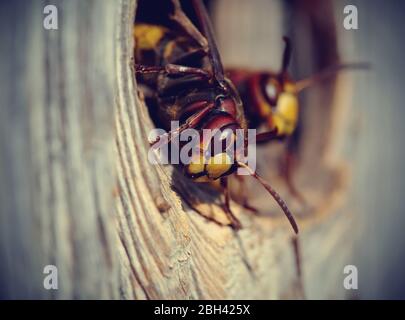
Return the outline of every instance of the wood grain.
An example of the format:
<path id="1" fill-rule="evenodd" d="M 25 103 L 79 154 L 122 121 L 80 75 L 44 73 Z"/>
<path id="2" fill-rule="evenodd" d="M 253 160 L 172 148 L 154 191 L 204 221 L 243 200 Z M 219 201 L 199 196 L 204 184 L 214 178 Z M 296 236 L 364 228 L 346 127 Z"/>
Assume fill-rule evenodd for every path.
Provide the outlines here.
<path id="1" fill-rule="evenodd" d="M 268 196 L 263 202 L 268 215 L 256 217 L 232 203 L 234 211 L 240 218 L 244 228 L 237 233 L 211 219 L 227 224 L 222 211 L 220 195 L 209 192 L 185 179 L 175 167 L 152 165 L 148 160 L 148 133 L 153 126 L 146 107 L 138 95 L 133 69 L 133 50 L 132 27 L 136 5 L 134 0 L 115 1 L 58 1 L 60 16 L 59 30 L 48 31 L 42 28 L 42 3 L 35 1 L 16 2 L 1 9 L 2 54 L 9 63 L 0 65 L 2 78 L 0 120 L 0 163 L 2 184 L 0 188 L 0 251 L 2 262 L 0 267 L 1 295 L 8 298 L 64 298 L 177 299 L 234 299 L 303 298 L 304 293 L 296 273 L 290 227 Z M 340 285 L 340 263 L 331 268 L 327 261 L 347 232 L 348 220 L 337 214 L 318 219 L 319 215 L 314 214 L 302 220 L 302 246 L 304 254 L 304 281 L 307 297 L 343 296 L 335 287 Z M 228 28 L 262 28 L 248 16 L 250 11 L 263 12 L 264 1 L 258 1 L 248 10 L 239 11 L 240 1 L 219 1 L 216 21 L 223 19 L 226 12 L 240 12 L 241 18 L 226 20 Z M 57 265 L 59 272 L 59 290 L 47 291 L 42 287 L 43 267 L 49 264 Z M 345 196 L 329 191 L 327 200 L 319 201 L 320 195 L 314 195 L 317 211 L 338 213 L 336 208 Z M 234 52 L 218 33 L 225 59 Z M 195 197 L 197 211 L 192 209 L 184 196 Z M 318 276 L 327 268 L 327 282 L 320 283 Z M 284 9 L 280 4 L 271 14 L 280 16 Z M 237 42 L 239 33 L 232 33 L 227 40 Z M 281 32 L 281 21 L 275 20 L 274 28 Z M 348 251 L 338 251 L 344 261 Z M 238 56 L 234 54 L 231 61 L 238 61 Z M 258 35 L 254 43 L 263 42 Z"/>
<path id="2" fill-rule="evenodd" d="M 44 30 L 42 11 L 46 3 L 38 1 L 17 1 L 12 3 L 2 3 L 1 16 L 2 41 L 1 94 L 0 126 L 1 130 L 0 154 L 1 180 L 0 194 L 1 222 L 1 295 L 11 298 L 106 298 L 118 297 L 117 280 L 118 276 L 117 261 L 114 257 L 114 222 L 112 196 L 114 181 L 114 115 L 115 78 L 114 49 L 116 44 L 114 26 L 117 22 L 116 6 L 110 1 L 101 5 L 96 1 L 63 1 L 58 3 L 59 30 Z M 55 265 L 58 269 L 59 289 L 48 291 L 43 288 L 43 270 L 46 265 Z"/>

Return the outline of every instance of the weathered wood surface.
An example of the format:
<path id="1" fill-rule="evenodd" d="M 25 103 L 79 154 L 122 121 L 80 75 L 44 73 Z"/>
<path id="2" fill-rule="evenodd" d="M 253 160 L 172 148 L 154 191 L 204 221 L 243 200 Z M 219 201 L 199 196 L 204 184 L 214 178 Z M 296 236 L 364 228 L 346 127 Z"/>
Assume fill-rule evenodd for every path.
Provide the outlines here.
<path id="1" fill-rule="evenodd" d="M 0 217 L 1 295 L 10 298 L 105 298 L 120 297 L 117 285 L 118 265 L 115 258 L 116 247 L 112 196 L 114 185 L 114 111 L 116 78 L 114 56 L 117 43 L 115 26 L 119 24 L 118 5 L 112 2 L 84 1 L 62 1 L 57 4 L 59 11 L 59 30 L 47 30 L 43 28 L 43 9 L 47 3 L 39 1 L 14 1 L 1 3 L 1 57 L 0 162 L 1 177 L 0 198 Z M 56 265 L 59 273 L 59 290 L 48 291 L 43 288 L 43 270 L 46 265 Z"/>
<path id="2" fill-rule="evenodd" d="M 147 159 L 149 130 L 153 127 L 146 108 L 138 97 L 132 69 L 132 25 L 135 9 L 135 0 L 116 1 L 59 1 L 58 5 L 60 18 L 58 31 L 47 31 L 42 28 L 43 3 L 36 1 L 14 2 L 1 10 L 2 56 L 8 63 L 1 63 L 0 156 L 0 213 L 1 295 L 5 297 L 44 298 L 202 299 L 303 298 L 296 275 L 290 227 L 283 217 L 255 217 L 233 205 L 245 228 L 236 234 L 229 228 L 209 221 L 188 206 L 177 189 L 190 190 L 199 197 L 200 193 L 169 166 L 152 166 Z M 335 209 L 344 196 L 329 191 L 326 202 L 318 203 L 311 216 L 299 220 L 302 226 L 301 236 L 304 259 L 304 287 L 308 297 L 341 297 L 342 266 L 347 263 L 351 250 L 340 250 L 341 239 L 351 242 L 346 236 L 352 219 L 351 210 Z M 220 1 L 216 21 L 227 18 L 229 29 L 245 28 L 248 24 L 254 30 L 271 30 L 272 36 L 263 35 L 269 43 L 263 50 L 271 50 L 277 58 L 280 54 L 279 37 L 282 33 L 281 21 L 269 19 L 263 29 L 251 11 L 265 13 L 269 3 L 260 0 L 248 10 L 240 10 L 248 1 Z M 49 264 L 57 265 L 59 272 L 59 290 L 47 291 L 42 287 L 43 267 Z M 232 46 L 224 41 L 225 37 L 219 29 L 219 38 L 225 59 L 231 59 Z M 239 55 L 242 59 L 244 50 L 263 42 L 261 33 L 256 34 L 251 47 L 244 42 Z M 284 9 L 273 1 L 272 15 L 278 16 Z M 223 16 L 227 10 L 238 10 L 237 20 Z M 238 41 L 239 33 L 231 33 L 227 41 Z M 221 215 L 217 205 L 210 204 L 214 213 Z M 266 56 L 254 61 L 258 63 L 268 61 Z M 242 62 L 251 62 L 250 52 Z M 210 211 L 201 203 L 203 212 Z"/>

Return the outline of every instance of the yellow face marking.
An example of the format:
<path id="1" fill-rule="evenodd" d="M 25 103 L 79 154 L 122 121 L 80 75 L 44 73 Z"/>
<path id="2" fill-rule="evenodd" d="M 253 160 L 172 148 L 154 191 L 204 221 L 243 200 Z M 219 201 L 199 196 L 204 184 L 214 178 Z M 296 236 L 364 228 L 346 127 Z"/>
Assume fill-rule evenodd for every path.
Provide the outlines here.
<path id="1" fill-rule="evenodd" d="M 134 28 L 134 34 L 136 41 L 136 46 L 141 49 L 146 50 L 154 49 L 167 31 L 164 27 L 154 25 L 146 24 L 137 24 Z"/>
<path id="2" fill-rule="evenodd" d="M 198 174 L 205 171 L 205 167 L 204 158 L 201 154 L 199 157 L 198 155 L 195 159 L 191 159 L 191 160 L 190 164 L 186 167 L 187 172 L 189 175 L 193 175 Z"/>
<path id="3" fill-rule="evenodd" d="M 204 158 L 202 154 L 199 155 L 195 157 L 196 158 L 191 159 L 190 164 L 186 166 L 186 172 L 190 175 L 196 175 L 205 172 L 205 167 L 206 163 L 204 162 Z M 204 175 L 193 179 L 194 182 L 201 182 L 201 183 L 205 182 L 209 182 L 212 180 L 206 175 Z"/>
<path id="4" fill-rule="evenodd" d="M 231 169 L 232 165 L 231 158 L 225 153 L 221 153 L 212 157 L 204 162 L 204 158 L 202 154 L 191 160 L 191 162 L 185 167 L 188 175 L 197 175 L 206 172 L 206 175 L 193 179 L 193 181 L 198 182 L 207 182 L 212 181 L 220 177 L 225 173 Z"/>
<path id="5" fill-rule="evenodd" d="M 260 117 L 265 118 L 271 115 L 271 107 L 267 102 L 264 97 L 261 90 L 261 86 L 260 84 L 259 77 L 254 77 L 254 79 L 252 79 L 252 86 L 253 92 L 252 96 L 255 102 L 258 107 L 258 110 Z"/>
<path id="6" fill-rule="evenodd" d="M 296 95 L 292 93 L 283 92 L 278 99 L 276 108 L 273 117 L 273 121 L 280 135 L 290 135 L 294 130 L 296 126 L 298 118 L 298 100 Z"/>
<path id="7" fill-rule="evenodd" d="M 206 166 L 206 170 L 208 174 L 208 176 L 212 179 L 216 179 L 218 178 L 231 169 L 232 165 L 233 165 L 230 157 L 225 153 L 220 153 L 210 158 Z"/>

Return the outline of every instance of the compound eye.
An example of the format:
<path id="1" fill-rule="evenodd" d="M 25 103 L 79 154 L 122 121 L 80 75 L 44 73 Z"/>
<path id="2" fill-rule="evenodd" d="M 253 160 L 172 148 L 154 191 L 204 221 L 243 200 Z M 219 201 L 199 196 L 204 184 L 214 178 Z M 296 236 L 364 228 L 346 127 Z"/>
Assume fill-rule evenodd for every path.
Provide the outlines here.
<path id="1" fill-rule="evenodd" d="M 224 128 L 226 129 L 222 129 L 215 134 L 212 138 L 211 143 L 211 147 L 207 151 L 211 152 L 210 154 L 211 156 L 215 155 L 219 153 L 227 152 L 231 152 L 235 149 L 234 145 L 236 140 L 236 136 L 232 128 Z"/>
<path id="2" fill-rule="evenodd" d="M 233 136 L 233 132 L 232 129 L 224 128 L 226 129 L 221 130 L 221 132 L 219 138 L 222 141 L 226 141 L 226 140 L 231 138 Z"/>
<path id="3" fill-rule="evenodd" d="M 221 142 L 222 146 L 222 150 L 225 151 L 231 148 L 233 145 L 236 139 L 236 136 L 234 132 L 231 128 L 227 128 L 223 130 L 222 131 L 219 138 Z"/>
<path id="4" fill-rule="evenodd" d="M 216 179 L 227 173 L 232 169 L 233 165 L 233 163 L 230 157 L 230 156 L 225 153 L 220 153 L 210 158 L 206 166 L 207 173 L 209 178 L 214 179 Z"/>
<path id="5" fill-rule="evenodd" d="M 276 97 L 277 92 L 276 87 L 272 84 L 268 84 L 266 87 L 266 92 L 270 99 L 275 99 Z"/>
<path id="6" fill-rule="evenodd" d="M 266 93 L 266 94 L 270 100 L 275 101 L 276 101 L 278 96 L 279 90 L 279 86 L 278 82 L 274 79 L 270 79 L 266 85 L 265 89 Z"/>

